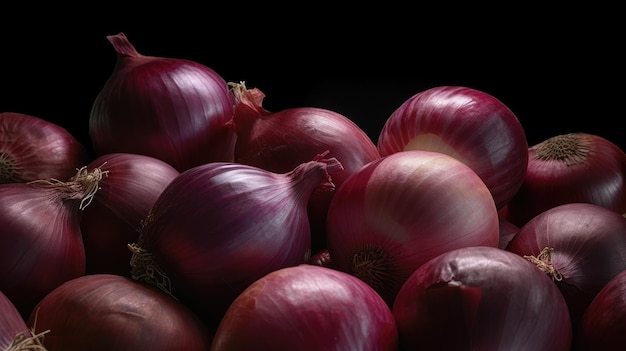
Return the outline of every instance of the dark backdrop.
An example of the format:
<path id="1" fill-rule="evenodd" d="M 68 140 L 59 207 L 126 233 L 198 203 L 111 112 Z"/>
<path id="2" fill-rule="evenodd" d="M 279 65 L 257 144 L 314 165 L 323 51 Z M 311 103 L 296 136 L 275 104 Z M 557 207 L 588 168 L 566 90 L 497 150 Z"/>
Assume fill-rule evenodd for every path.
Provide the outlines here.
<path id="1" fill-rule="evenodd" d="M 27 11 L 2 9 L 0 40 L 0 110 L 25 113 L 59 123 L 90 147 L 87 131 L 91 105 L 115 66 L 115 52 L 105 36 L 124 32 L 139 52 L 148 55 L 195 60 L 212 68 L 229 81 L 245 81 L 249 87 L 257 87 L 267 95 L 263 105 L 271 111 L 300 106 L 314 106 L 335 110 L 355 121 L 375 140 L 386 119 L 401 103 L 417 92 L 439 85 L 462 85 L 483 90 L 497 97 L 514 111 L 524 127 L 531 145 L 558 134 L 573 132 L 597 133 L 626 149 L 626 140 L 622 127 L 624 92 L 624 30 L 617 10 L 608 8 L 531 9 L 527 8 L 480 8 L 474 4 L 461 8 L 446 4 L 438 9 L 415 7 L 373 7 L 347 8 L 341 12 L 334 6 L 282 8 L 267 12 L 267 7 L 233 3 L 226 7 L 199 3 L 193 6 L 176 2 L 160 8 L 96 3 L 90 8 L 33 7 Z"/>

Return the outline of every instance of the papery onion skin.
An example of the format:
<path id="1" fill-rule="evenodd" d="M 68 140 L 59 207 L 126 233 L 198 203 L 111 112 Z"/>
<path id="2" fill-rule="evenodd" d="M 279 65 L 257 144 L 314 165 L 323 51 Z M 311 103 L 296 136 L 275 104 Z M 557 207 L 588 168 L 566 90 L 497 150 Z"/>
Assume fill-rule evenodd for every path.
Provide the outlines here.
<path id="1" fill-rule="evenodd" d="M 442 152 L 458 159 L 474 170 L 481 178 L 490 190 L 498 209 L 502 208 L 513 196 L 522 184 L 527 165 L 528 145 L 524 129 L 517 117 L 508 106 L 494 96 L 479 90 L 461 86 L 438 86 L 418 93 L 409 98 L 392 113 L 384 124 L 377 141 L 377 145 L 380 155 L 385 156 L 402 150 L 422 150 Z"/>
<path id="2" fill-rule="evenodd" d="M 328 268 L 304 264 L 275 271 L 259 279 L 242 292 L 229 308 L 216 331 L 211 351 L 236 350 L 326 350 L 359 350 L 396 351 L 398 344 L 398 337 L 396 324 L 390 309 L 377 293 L 362 281 L 346 273 Z"/>
<path id="3" fill-rule="evenodd" d="M 470 168 L 455 158 L 442 153 L 419 150 L 397 152 L 370 163 L 345 181 L 335 194 L 329 208 L 327 234 L 328 249 L 335 268 L 353 274 L 367 282 L 391 305 L 399 288 L 414 270 L 429 259 L 449 250 L 462 247 L 483 245 L 497 247 L 499 240 L 499 226 L 497 210 L 487 186 Z"/>
<path id="4" fill-rule="evenodd" d="M 27 320 L 28 326 L 37 332 L 49 330 L 44 339 L 44 343 L 48 351 L 122 350 L 208 350 L 212 341 L 212 334 L 193 312 L 179 302 L 160 291 L 126 277 L 110 274 L 92 274 L 73 279 L 56 288 L 44 297 Z"/>
<path id="5" fill-rule="evenodd" d="M 398 326 L 401 350 L 535 350 L 570 351 L 572 333 L 566 301 L 551 280 L 522 257 L 498 248 L 477 246 L 451 250 L 430 260 L 416 270 L 408 279 L 399 292 L 392 310 Z"/>
<path id="6" fill-rule="evenodd" d="M 591 203 L 608 208 L 620 213 L 626 213 L 626 155 L 616 144 L 600 136 L 587 133 L 568 133 L 554 136 L 530 147 L 528 155 L 529 159 L 525 179 L 519 190 L 507 205 L 507 218 L 516 225 L 521 226 L 534 217 L 548 209 L 565 203 L 582 202 Z"/>
<path id="7" fill-rule="evenodd" d="M 219 320 L 226 309 L 238 294 L 257 279 L 274 270 L 307 262 L 311 254 L 311 240 L 306 205 L 312 191 L 322 183 L 331 188 L 330 175 L 341 168 L 341 164 L 334 158 L 326 159 L 316 157 L 313 161 L 302 164 L 290 172 L 281 174 L 271 172 L 249 165 L 215 162 L 195 167 L 184 172 L 170 183 L 158 198 L 141 233 L 138 245 L 142 250 L 146 250 L 171 284 L 171 288 L 164 289 L 193 308 L 203 319 L 212 324 Z M 142 279 L 143 270 L 138 263 L 132 277 Z M 143 255 L 135 255 L 139 264 Z"/>
<path id="8" fill-rule="evenodd" d="M 87 274 L 100 273 L 111 273 L 130 277 L 130 261 L 132 254 L 126 246 L 137 241 L 142 222 L 147 216 L 155 201 L 168 184 L 180 174 L 173 166 L 159 159 L 150 156 L 127 153 L 113 153 L 100 156 L 91 161 L 87 166 L 88 171 L 99 168 L 108 174 L 99 183 L 100 188 L 95 195 L 91 204 L 83 210 L 81 220 L 81 228 L 86 254 L 87 265 L 86 270 Z"/>
<path id="9" fill-rule="evenodd" d="M 552 208 L 536 216 L 519 230 L 506 249 L 521 256 L 530 256 L 538 259 L 545 247 L 550 249 L 549 266 L 537 265 L 547 271 L 563 294 L 568 305 L 574 329 L 582 315 L 592 300 L 606 283 L 626 268 L 626 219 L 618 213 L 601 206 L 587 203 L 569 203 Z"/>
<path id="10" fill-rule="evenodd" d="M 609 281 L 594 298 L 586 310 L 580 321 L 575 343 L 575 349 L 579 351 L 612 350 L 622 350 L 626 344 L 626 270 L 624 270 Z"/>
<path id="11" fill-rule="evenodd" d="M 9 350 L 9 347 L 19 338 L 26 338 L 32 335 L 23 317 L 9 298 L 0 290 L 0 350 Z"/>
<path id="12" fill-rule="evenodd" d="M 0 183 L 27 182 L 35 180 L 53 178 L 65 180 L 71 177 L 76 173 L 76 169 L 83 166 L 90 161 L 91 156 L 85 147 L 77 139 L 61 126 L 38 117 L 21 113 L 11 112 L 2 112 L 0 116 Z"/>
<path id="13" fill-rule="evenodd" d="M 230 120 L 233 110 L 233 100 L 225 80 L 214 70 L 197 62 L 181 59 L 145 56 L 138 53 L 123 33 L 107 36 L 117 53 L 117 62 L 113 72 L 94 101 L 89 120 L 89 133 L 96 156 L 118 152 L 143 154 L 161 159 L 180 171 L 208 162 L 217 161 L 232 161 L 235 139 L 234 132 L 224 125 Z"/>

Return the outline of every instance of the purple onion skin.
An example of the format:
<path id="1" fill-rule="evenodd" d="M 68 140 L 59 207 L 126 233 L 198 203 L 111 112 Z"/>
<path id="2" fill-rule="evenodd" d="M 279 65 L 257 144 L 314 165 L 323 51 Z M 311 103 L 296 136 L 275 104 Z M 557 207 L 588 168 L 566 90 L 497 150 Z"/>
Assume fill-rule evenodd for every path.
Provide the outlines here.
<path id="1" fill-rule="evenodd" d="M 314 265 L 304 264 L 275 271 L 257 280 L 237 298 L 229 308 L 216 331 L 211 351 L 234 350 L 268 350 L 283 351 L 300 350 L 305 351 L 360 350 L 397 351 L 398 339 L 396 324 L 390 309 L 377 293 L 368 285 L 354 276 L 328 268 Z"/>
<path id="2" fill-rule="evenodd" d="M 572 331 L 566 302 L 559 291 L 549 278 L 528 261 L 517 255 L 498 248 L 477 246 L 457 249 L 441 254 L 418 268 L 405 283 L 398 294 L 392 310 L 398 326 L 401 350 L 538 350 L 571 351 Z"/>
<path id="3" fill-rule="evenodd" d="M 0 290 L 0 350 L 9 350 L 9 348 L 18 335 L 30 336 L 31 334 L 29 329 L 23 317 L 9 298 Z"/>

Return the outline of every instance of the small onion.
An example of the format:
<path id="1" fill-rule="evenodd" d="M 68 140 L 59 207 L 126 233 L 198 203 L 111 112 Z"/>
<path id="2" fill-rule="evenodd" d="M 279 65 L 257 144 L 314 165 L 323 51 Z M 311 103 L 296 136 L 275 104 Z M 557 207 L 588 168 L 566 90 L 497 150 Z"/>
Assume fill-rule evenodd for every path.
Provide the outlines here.
<path id="1" fill-rule="evenodd" d="M 329 207 L 327 234 L 328 249 L 335 268 L 353 274 L 370 284 L 391 305 L 399 288 L 414 270 L 428 260 L 446 251 L 461 247 L 482 245 L 497 247 L 499 240 L 499 226 L 497 210 L 489 190 L 475 172 L 457 159 L 442 153 L 419 150 L 411 150 L 394 153 L 368 164 L 349 178 L 338 189 Z"/>
<path id="2" fill-rule="evenodd" d="M 126 277 L 109 274 L 93 274 L 76 278 L 66 282 L 53 290 L 40 301 L 27 320 L 27 325 L 36 332 L 49 331 L 44 337 L 44 344 L 47 351 L 123 350 L 190 350 L 209 350 L 212 340 L 212 334 L 191 310 L 161 291 Z"/>
<path id="3" fill-rule="evenodd" d="M 117 63 L 111 76 L 107 81 L 93 103 L 89 121 L 89 132 L 96 155 L 120 152 L 142 154 L 161 159 L 180 171 L 211 161 L 232 161 L 235 139 L 234 133 L 225 124 L 230 120 L 233 110 L 233 99 L 223 78 L 211 68 L 193 61 L 180 59 L 146 56 L 139 54 L 123 33 L 106 37 L 117 52 Z"/>
<path id="4" fill-rule="evenodd" d="M 132 278 L 153 284 L 189 305 L 208 322 L 215 323 L 238 294 L 259 278 L 274 270 L 307 262 L 311 255 L 311 240 L 306 205 L 311 193 L 321 184 L 330 189 L 335 188 L 329 176 L 342 167 L 335 158 L 324 159 L 321 153 L 314 160 L 304 163 L 287 173 L 274 173 L 257 167 L 235 163 L 213 162 L 192 168 L 180 174 L 161 193 L 145 222 L 138 242 L 129 248 L 133 251 Z"/>
<path id="5" fill-rule="evenodd" d="M 610 141 L 597 135 L 585 133 L 569 133 L 552 137 L 529 148 L 527 169 L 524 181 L 519 190 L 507 205 L 507 218 L 516 225 L 522 226 L 532 218 L 548 209 L 565 203 L 582 202 L 597 204 L 623 214 L 626 210 L 626 156 L 620 148 Z"/>
<path id="6" fill-rule="evenodd" d="M 15 306 L 1 290 L 0 292 L 0 350 L 9 351 L 45 350 L 42 344 L 42 339 L 45 331 L 37 335 L 33 335 L 31 331 L 28 327 L 24 319 Z"/>
<path id="7" fill-rule="evenodd" d="M 488 93 L 467 87 L 453 86 L 439 86 L 417 93 L 408 99 L 392 113 L 383 126 L 376 145 L 382 157 L 402 150 L 422 150 L 442 152 L 458 159 L 474 170 L 489 188 L 498 209 L 502 208 L 514 195 L 523 182 L 528 160 L 528 145 L 524 129 L 516 116 L 504 103 Z"/>
<path id="8" fill-rule="evenodd" d="M 155 201 L 163 190 L 179 173 L 174 167 L 159 159 L 150 156 L 126 153 L 114 153 L 99 156 L 87 165 L 87 171 L 99 169 L 107 174 L 99 183 L 100 188 L 94 196 L 91 204 L 82 212 L 81 227 L 86 256 L 86 270 L 87 274 L 100 273 L 111 273 L 130 277 L 131 268 L 129 264 L 132 254 L 126 246 L 137 241 L 142 221 L 146 218 Z"/>
<path id="9" fill-rule="evenodd" d="M 626 344 L 626 269 L 613 278 L 599 291 L 586 310 L 580 321 L 575 344 L 576 350 L 581 351 L 610 350 L 622 350 Z"/>
<path id="10" fill-rule="evenodd" d="M 377 293 L 369 286 L 354 276 L 328 268 L 305 264 L 274 271 L 256 281 L 237 297 L 229 308 L 214 334 L 214 342 L 210 351 L 243 350 L 267 350 L 284 351 L 299 350 L 306 351 L 359 350 L 396 351 L 398 346 L 398 335 L 395 321 L 390 309 Z"/>
<path id="11" fill-rule="evenodd" d="M 91 159 L 85 147 L 77 139 L 61 126 L 34 116 L 11 112 L 0 113 L 0 183 L 28 182 L 33 180 L 53 178 L 61 180 L 66 180 L 75 174 L 77 169 L 85 165 Z"/>
<path id="12" fill-rule="evenodd" d="M 533 350 L 570 351 L 572 334 L 567 306 L 563 296 L 549 278 L 520 256 L 499 248 L 478 246 L 452 250 L 437 256 L 418 268 L 404 284 L 398 294 L 392 310 L 398 326 L 401 349 L 412 350 Z"/>
<path id="13" fill-rule="evenodd" d="M 615 276 L 626 269 L 626 219 L 620 214 L 601 206 L 587 203 L 569 203 L 552 208 L 540 214 L 532 219 L 520 229 L 505 249 L 526 258 L 552 278 L 563 294 L 568 305 L 573 325 L 576 326 L 580 318 L 598 292 Z"/>

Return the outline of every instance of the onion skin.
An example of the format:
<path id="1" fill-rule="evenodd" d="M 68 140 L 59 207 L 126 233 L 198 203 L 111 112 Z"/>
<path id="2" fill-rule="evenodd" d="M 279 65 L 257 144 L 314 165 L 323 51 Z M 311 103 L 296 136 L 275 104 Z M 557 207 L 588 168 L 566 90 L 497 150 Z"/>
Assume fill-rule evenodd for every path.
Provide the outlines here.
<path id="1" fill-rule="evenodd" d="M 54 178 L 61 180 L 65 180 L 71 177 L 76 173 L 76 169 L 82 167 L 90 161 L 91 157 L 85 147 L 72 135 L 65 129 L 58 125 L 34 116 L 12 112 L 0 113 L 0 184 L 19 182 L 24 183 L 36 180 Z"/>
<path id="2" fill-rule="evenodd" d="M 335 268 L 355 275 L 368 283 L 391 305 L 399 288 L 415 269 L 428 260 L 446 251 L 462 247 L 483 245 L 497 247 L 499 240 L 499 229 L 498 214 L 489 190 L 479 177 L 467 166 L 455 158 L 442 153 L 419 150 L 397 152 L 370 163 L 345 181 L 335 194 L 329 208 L 327 234 L 328 249 Z"/>
<path id="3" fill-rule="evenodd" d="M 507 218 L 520 227 L 537 215 L 549 209 L 562 204 L 580 202 L 591 203 L 602 206 L 623 214 L 626 210 L 626 155 L 617 145 L 608 140 L 597 135 L 585 133 L 569 133 L 552 137 L 529 148 L 528 156 L 529 160 L 525 179 L 519 190 L 507 205 Z"/>
<path id="4" fill-rule="evenodd" d="M 206 327 L 187 307 L 160 291 L 126 277 L 109 274 L 95 274 L 84 276 L 71 280 L 56 288 L 44 297 L 27 320 L 28 326 L 37 332 L 49 330 L 44 339 L 44 343 L 48 351 L 97 350 L 208 350 L 212 341 L 212 335 Z"/>
<path id="5" fill-rule="evenodd" d="M 11 349 L 9 347 L 15 347 L 15 343 L 21 341 L 25 343 L 31 342 L 31 344 L 36 340 L 29 341 L 25 339 L 32 338 L 31 332 L 22 316 L 14 305 L 5 294 L 0 291 L 0 350 L 15 350 L 15 348 Z M 22 350 L 26 350 L 24 347 Z"/>
<path id="6" fill-rule="evenodd" d="M 194 61 L 141 55 L 135 49 L 123 33 L 106 37 L 117 52 L 117 62 L 113 72 L 94 101 L 89 119 L 89 133 L 96 155 L 120 152 L 142 154 L 161 159 L 180 171 L 208 162 L 217 161 L 233 161 L 235 134 L 225 125 L 233 114 L 233 99 L 223 78 L 211 68 Z"/>
<path id="7" fill-rule="evenodd" d="M 548 275 L 552 277 L 564 296 L 569 308 L 570 314 L 575 331 L 580 318 L 598 292 L 615 276 L 626 269 L 626 219 L 620 214 L 601 206 L 587 203 L 569 203 L 552 208 L 535 217 L 520 229 L 505 249 L 529 259 L 538 258 L 546 247 L 551 249 L 548 266 L 537 265 L 545 270 Z"/>
<path id="8" fill-rule="evenodd" d="M 216 331 L 211 351 L 234 350 L 329 350 L 382 350 L 396 351 L 398 344 L 398 336 L 395 321 L 390 309 L 377 293 L 362 281 L 348 274 L 328 268 L 305 264 L 275 271 L 259 279 L 242 292 L 229 308 Z"/>
<path id="9" fill-rule="evenodd" d="M 383 126 L 378 138 L 377 145 L 380 155 L 385 156 L 402 150 L 421 150 L 442 152 L 458 159 L 474 170 L 489 188 L 498 209 L 502 208 L 513 197 L 523 182 L 528 160 L 528 145 L 524 129 L 515 114 L 501 101 L 486 92 L 461 86 L 438 86 L 418 93 L 409 98 L 392 113 Z"/>
<path id="10" fill-rule="evenodd" d="M 490 247 L 467 247 L 449 251 L 434 258 L 418 268 L 409 278 L 399 292 L 392 310 L 398 326 L 401 350 L 539 350 L 570 351 L 572 334 L 568 310 L 564 298 L 550 279 L 529 262 L 519 256 L 498 248 Z"/>
<path id="11" fill-rule="evenodd" d="M 609 281 L 600 291 L 592 301 L 586 310 L 580 321 L 575 344 L 576 350 L 581 351 L 608 350 L 622 350 L 626 342 L 626 300 L 626 270 L 624 270 Z"/>
<path id="12" fill-rule="evenodd" d="M 111 273 L 130 277 L 131 268 L 129 262 L 133 254 L 128 250 L 127 245 L 138 240 L 141 223 L 146 217 L 158 197 L 168 184 L 180 174 L 173 166 L 159 159 L 150 156 L 126 153 L 114 153 L 100 156 L 96 158 L 87 165 L 88 170 L 99 168 L 107 174 L 99 183 L 100 188 L 95 195 L 91 204 L 82 212 L 81 223 L 81 230 L 86 253 L 87 273 Z"/>

